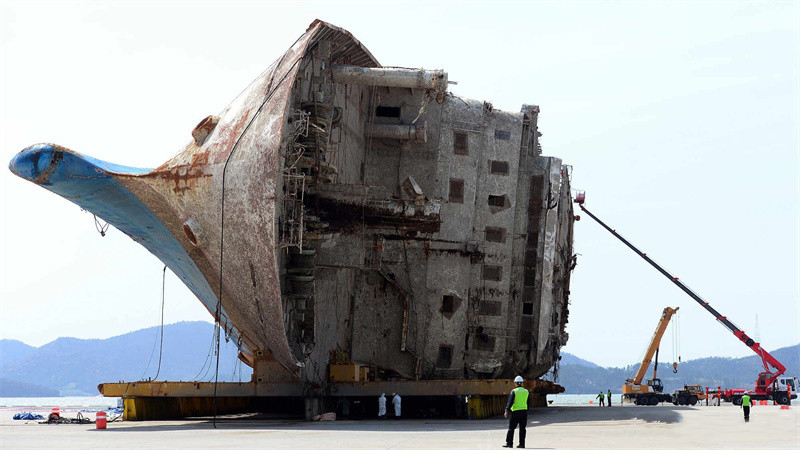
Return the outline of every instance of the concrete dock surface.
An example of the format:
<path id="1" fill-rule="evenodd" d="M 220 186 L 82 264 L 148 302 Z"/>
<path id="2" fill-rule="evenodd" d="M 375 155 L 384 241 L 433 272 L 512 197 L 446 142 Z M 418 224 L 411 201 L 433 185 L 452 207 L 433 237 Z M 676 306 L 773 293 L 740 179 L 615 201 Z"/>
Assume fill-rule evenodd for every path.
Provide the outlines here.
<path id="1" fill-rule="evenodd" d="M 408 420 L 340 420 L 332 422 L 304 422 L 299 420 L 269 419 L 258 416 L 226 416 L 218 421 L 215 430 L 209 418 L 161 421 L 109 423 L 107 430 L 96 430 L 94 425 L 50 425 L 12 420 L 13 412 L 3 411 L 0 415 L 0 448 L 209 448 L 414 449 L 421 448 L 496 449 L 504 443 L 507 421 L 501 417 L 482 420 L 430 419 Z M 757 406 L 752 409 L 750 423 L 744 423 L 741 409 L 729 404 L 718 407 L 704 406 L 688 407 L 665 405 L 652 407 L 622 406 L 607 407 L 587 406 L 555 406 L 533 410 L 529 414 L 527 448 L 800 448 L 800 405 L 781 410 L 778 406 Z M 64 417 L 75 417 L 67 412 Z"/>

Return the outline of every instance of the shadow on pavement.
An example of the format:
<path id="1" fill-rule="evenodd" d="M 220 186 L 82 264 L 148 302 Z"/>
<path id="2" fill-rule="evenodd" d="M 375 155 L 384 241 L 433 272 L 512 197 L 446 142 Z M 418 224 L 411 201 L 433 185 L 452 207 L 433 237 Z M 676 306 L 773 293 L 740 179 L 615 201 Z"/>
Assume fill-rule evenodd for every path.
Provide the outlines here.
<path id="1" fill-rule="evenodd" d="M 579 407 L 550 407 L 529 415 L 529 427 L 542 426 L 557 423 L 571 423 L 593 421 L 639 420 L 651 423 L 655 422 L 666 423 L 677 423 L 681 421 L 680 411 L 694 410 L 694 407 L 684 406 L 662 405 L 664 406 L 646 406 L 600 407 L 593 406 Z"/>
<path id="2" fill-rule="evenodd" d="M 278 418 L 254 414 L 250 415 L 224 416 L 216 420 L 217 428 L 221 430 L 283 431 L 298 430 L 320 430 L 384 432 L 433 431 L 473 431 L 505 429 L 508 421 L 501 416 L 481 420 L 437 419 L 340 420 L 329 422 L 306 422 L 297 418 Z M 639 407 L 633 406 L 605 408 L 584 406 L 551 406 L 547 408 L 535 409 L 529 412 L 528 428 L 533 428 L 553 424 L 566 423 L 639 420 L 651 423 L 677 423 L 681 421 L 680 412 L 695 409 L 691 407 L 666 405 L 653 407 L 647 406 Z M 182 431 L 196 429 L 211 429 L 213 425 L 210 417 L 166 420 L 154 422 L 127 422 L 124 427 L 111 424 L 105 432 Z"/>

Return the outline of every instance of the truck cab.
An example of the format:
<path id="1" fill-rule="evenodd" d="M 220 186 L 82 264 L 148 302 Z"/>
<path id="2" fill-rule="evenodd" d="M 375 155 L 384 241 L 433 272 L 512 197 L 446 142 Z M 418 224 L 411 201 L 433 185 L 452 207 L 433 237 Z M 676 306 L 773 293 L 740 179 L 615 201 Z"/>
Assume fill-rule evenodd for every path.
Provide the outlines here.
<path id="1" fill-rule="evenodd" d="M 792 399 L 796 398 L 797 389 L 800 384 L 800 380 L 795 377 L 779 377 L 775 384 L 776 390 L 783 391 L 787 391 L 791 392 Z"/>

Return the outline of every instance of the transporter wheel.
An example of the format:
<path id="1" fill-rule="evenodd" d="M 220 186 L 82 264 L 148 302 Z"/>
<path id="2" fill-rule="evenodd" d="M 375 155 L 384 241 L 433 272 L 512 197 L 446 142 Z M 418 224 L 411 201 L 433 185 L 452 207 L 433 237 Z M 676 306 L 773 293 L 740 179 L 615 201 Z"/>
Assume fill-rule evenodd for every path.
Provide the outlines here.
<path id="1" fill-rule="evenodd" d="M 699 399 L 695 396 L 691 396 L 689 400 L 689 404 L 693 406 L 697 404 L 698 400 Z"/>

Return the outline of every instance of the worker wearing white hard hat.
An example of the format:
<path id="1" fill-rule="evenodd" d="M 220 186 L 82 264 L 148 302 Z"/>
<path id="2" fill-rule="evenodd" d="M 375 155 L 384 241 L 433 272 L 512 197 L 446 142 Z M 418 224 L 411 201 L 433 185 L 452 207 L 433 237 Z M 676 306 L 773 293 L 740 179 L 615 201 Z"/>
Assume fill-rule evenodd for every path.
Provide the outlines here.
<path id="1" fill-rule="evenodd" d="M 517 387 L 511 391 L 504 416 L 509 419 L 509 427 L 504 447 L 510 448 L 513 447 L 513 438 L 516 427 L 519 426 L 519 443 L 518 448 L 524 448 L 525 446 L 527 415 L 529 392 L 522 385 L 524 380 L 521 376 L 517 376 L 514 380 Z"/>

